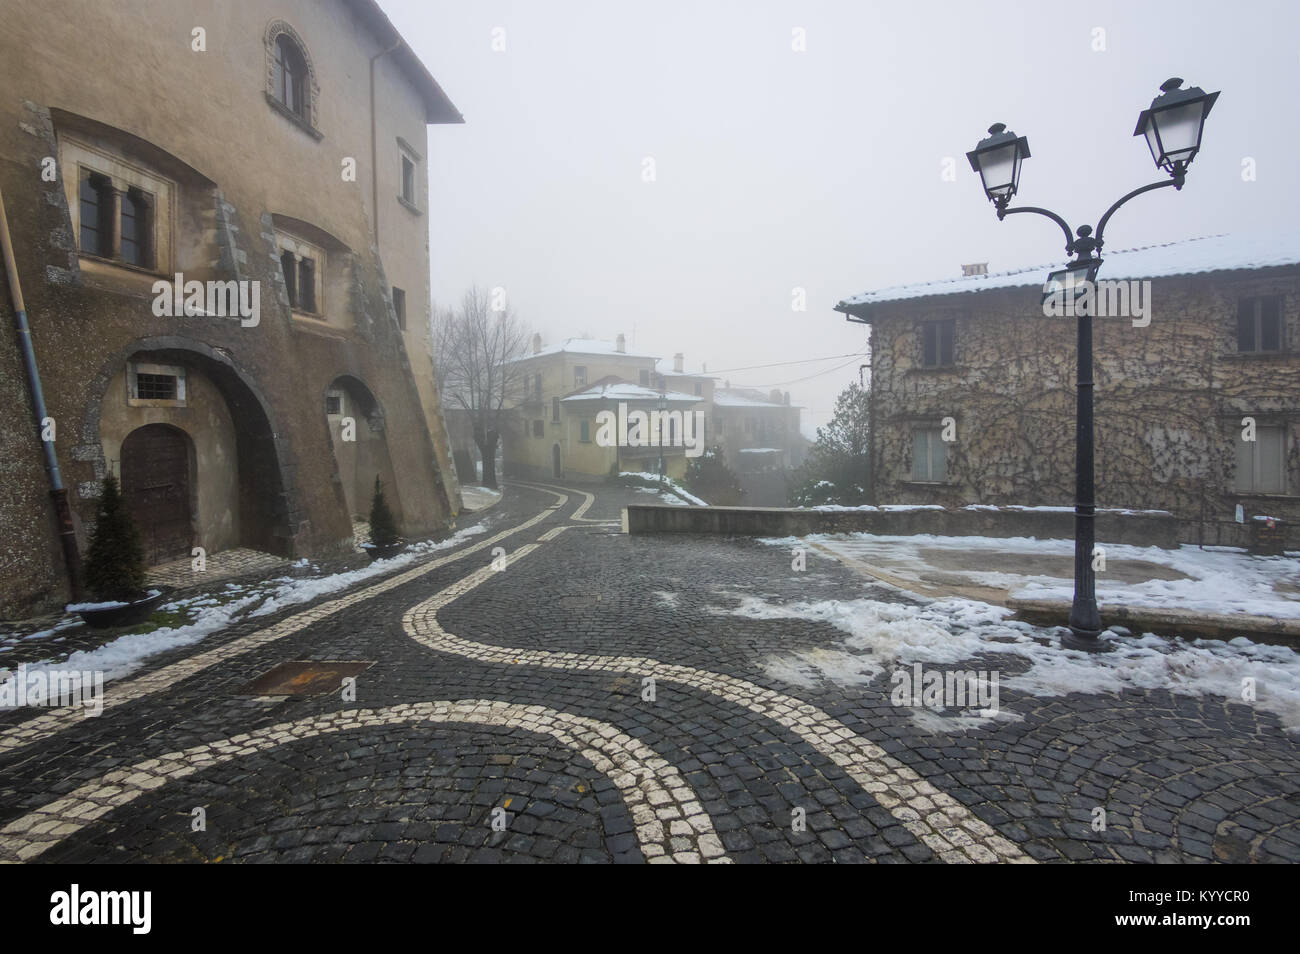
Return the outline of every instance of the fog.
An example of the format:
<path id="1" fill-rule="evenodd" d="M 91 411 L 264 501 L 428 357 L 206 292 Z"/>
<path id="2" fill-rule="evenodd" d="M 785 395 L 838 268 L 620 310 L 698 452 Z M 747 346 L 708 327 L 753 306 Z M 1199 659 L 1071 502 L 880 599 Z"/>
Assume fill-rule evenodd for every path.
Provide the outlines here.
<path id="1" fill-rule="evenodd" d="M 1285 2 L 1059 3 L 654 2 L 381 0 L 382 6 L 467 119 L 464 126 L 430 126 L 430 217 L 434 304 L 450 304 L 469 284 L 506 287 L 512 305 L 546 340 L 625 333 L 636 349 L 669 357 L 676 351 L 736 385 L 788 388 L 809 432 L 828 419 L 836 394 L 857 376 L 867 332 L 831 310 L 839 299 L 877 287 L 957 276 L 963 263 L 988 262 L 991 272 L 1062 259 L 1060 230 L 1039 216 L 997 220 L 964 156 L 997 120 L 1029 139 L 1033 155 L 1025 165 L 1018 202 L 1050 207 L 1076 225 L 1095 219 L 1128 189 L 1159 180 L 1143 140 L 1131 136 L 1138 115 L 1171 75 L 1222 94 L 1207 123 L 1204 144 L 1182 191 L 1160 190 L 1118 213 L 1108 228 L 1109 249 L 1284 226 L 1295 214 L 1300 5 Z M 831 356 L 835 359 L 750 370 L 730 369 Z M 792 310 L 795 288 L 806 289 L 806 311 Z M 1242 177 L 1245 159 L 1254 159 L 1255 180 Z M 945 159 L 955 160 L 955 181 L 944 178 Z"/>

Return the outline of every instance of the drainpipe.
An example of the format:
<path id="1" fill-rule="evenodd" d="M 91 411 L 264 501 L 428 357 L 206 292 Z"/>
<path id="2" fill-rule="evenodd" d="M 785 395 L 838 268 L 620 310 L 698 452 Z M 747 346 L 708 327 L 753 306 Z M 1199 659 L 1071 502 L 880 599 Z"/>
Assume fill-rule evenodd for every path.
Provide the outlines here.
<path id="1" fill-rule="evenodd" d="M 372 210 L 375 246 L 379 248 L 379 214 L 377 160 L 377 126 L 375 96 L 375 66 L 377 61 L 401 47 L 403 43 L 400 36 L 392 46 L 371 57 L 369 63 L 369 87 L 371 123 Z"/>
<path id="2" fill-rule="evenodd" d="M 0 241 L 8 283 L 18 325 L 19 339 L 36 419 L 38 437 L 48 415 L 26 315 L 2 194 L 0 194 Z M 53 442 L 42 439 L 41 443 L 55 511 L 59 538 L 63 552 L 70 590 L 74 602 L 81 596 L 80 559 L 66 491 L 63 484 Z"/>

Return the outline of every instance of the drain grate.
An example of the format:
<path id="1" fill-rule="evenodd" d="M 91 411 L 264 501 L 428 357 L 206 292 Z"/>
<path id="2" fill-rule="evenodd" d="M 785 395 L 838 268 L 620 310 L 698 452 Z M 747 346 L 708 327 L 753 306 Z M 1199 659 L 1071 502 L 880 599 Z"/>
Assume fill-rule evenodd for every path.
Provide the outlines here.
<path id="1" fill-rule="evenodd" d="M 281 663 L 246 685 L 240 690 L 240 694 L 256 696 L 301 695 L 310 695 L 339 690 L 344 678 L 355 676 L 374 665 L 374 661 L 325 661 L 293 660 Z"/>

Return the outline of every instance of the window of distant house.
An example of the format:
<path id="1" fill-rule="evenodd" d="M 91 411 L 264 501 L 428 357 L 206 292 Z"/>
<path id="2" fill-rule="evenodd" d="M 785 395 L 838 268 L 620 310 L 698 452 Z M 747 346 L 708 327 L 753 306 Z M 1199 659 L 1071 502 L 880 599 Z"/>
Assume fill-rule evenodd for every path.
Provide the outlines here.
<path id="1" fill-rule="evenodd" d="M 1286 493 L 1286 476 L 1285 469 L 1286 451 L 1285 428 L 1281 426 L 1261 426 L 1255 427 L 1255 441 L 1244 440 L 1239 430 L 1236 437 L 1237 464 L 1235 487 L 1239 493 Z"/>
<path id="2" fill-rule="evenodd" d="M 1262 296 L 1241 299 L 1238 304 L 1237 334 L 1238 352 L 1243 353 L 1277 352 L 1285 350 L 1285 339 L 1280 296 Z"/>
<path id="3" fill-rule="evenodd" d="M 918 429 L 914 431 L 913 465 L 912 480 L 926 482 L 943 482 L 947 480 L 947 443 L 943 441 L 941 427 Z"/>
<path id="4" fill-rule="evenodd" d="M 588 443 L 591 441 L 590 432 L 590 421 L 585 419 L 580 422 L 580 441 L 584 443 Z"/>
<path id="5" fill-rule="evenodd" d="M 325 409 L 327 416 L 341 416 L 343 412 L 343 396 L 341 392 L 333 391 L 326 393 L 325 400 Z"/>
<path id="6" fill-rule="evenodd" d="M 560 422 L 560 401 L 559 397 L 553 397 L 552 402 L 552 422 Z"/>
<path id="7" fill-rule="evenodd" d="M 955 318 L 924 322 L 922 328 L 922 366 L 928 368 L 949 366 L 953 364 L 955 325 Z"/>
<path id="8" fill-rule="evenodd" d="M 544 422 L 539 419 L 533 421 L 532 431 L 535 438 L 544 438 Z"/>
<path id="9" fill-rule="evenodd" d="M 650 383 L 650 371 L 647 369 L 640 369 L 639 374 L 639 382 L 641 386 L 648 387 Z"/>
<path id="10" fill-rule="evenodd" d="M 585 386 L 587 382 L 587 368 L 584 366 L 575 366 L 574 371 L 574 387 L 580 387 Z"/>
<path id="11" fill-rule="evenodd" d="M 404 290 L 397 287 L 392 287 L 393 304 L 394 310 L 399 328 L 405 330 L 407 326 L 406 305 L 406 294 Z"/>
<path id="12" fill-rule="evenodd" d="M 697 396 L 702 396 L 703 388 L 702 382 L 695 382 L 694 387 L 694 394 Z"/>
<path id="13" fill-rule="evenodd" d="M 534 386 L 533 390 L 536 397 L 540 399 L 542 392 L 542 375 L 539 373 L 534 375 L 533 382 Z"/>

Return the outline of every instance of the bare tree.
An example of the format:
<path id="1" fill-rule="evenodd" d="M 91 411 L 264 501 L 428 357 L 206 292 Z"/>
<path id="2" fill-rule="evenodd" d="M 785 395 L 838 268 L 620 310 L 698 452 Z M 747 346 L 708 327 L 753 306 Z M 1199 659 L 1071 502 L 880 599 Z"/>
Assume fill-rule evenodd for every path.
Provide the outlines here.
<path id="1" fill-rule="evenodd" d="M 483 485 L 497 488 L 495 460 L 506 411 L 522 397 L 525 383 L 516 359 L 524 356 L 529 331 L 507 303 L 494 311 L 492 296 L 476 286 L 466 292 L 459 306 L 437 311 L 433 323 L 433 344 L 435 372 L 443 393 L 444 404 L 464 409 L 471 420 L 474 441 L 482 457 Z"/>

